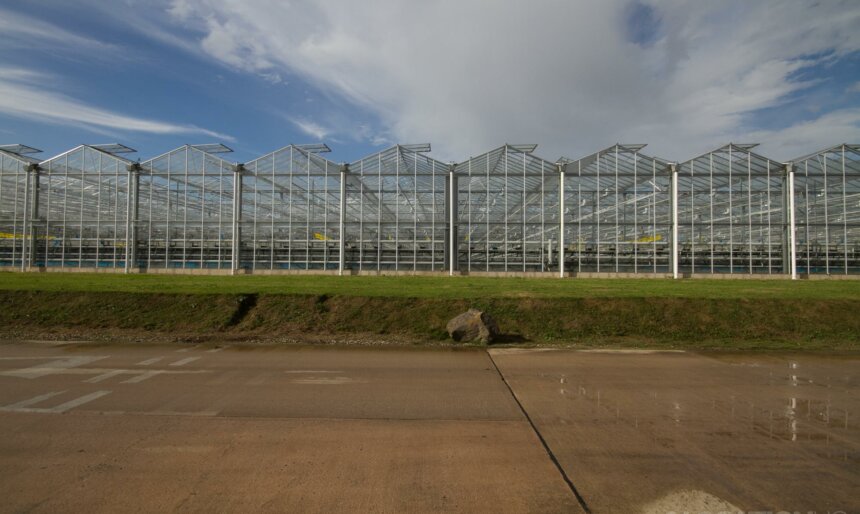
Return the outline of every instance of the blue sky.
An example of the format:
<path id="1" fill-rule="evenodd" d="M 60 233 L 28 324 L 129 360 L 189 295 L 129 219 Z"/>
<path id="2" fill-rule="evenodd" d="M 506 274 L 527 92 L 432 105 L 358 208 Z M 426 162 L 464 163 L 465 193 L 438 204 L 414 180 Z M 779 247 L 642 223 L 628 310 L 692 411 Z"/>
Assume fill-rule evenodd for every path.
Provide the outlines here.
<path id="1" fill-rule="evenodd" d="M 190 0 L 114 1 L 0 0 L 0 142 L 28 144 L 45 150 L 45 158 L 82 143 L 120 142 L 137 149 L 142 160 L 185 143 L 223 142 L 235 150 L 229 160 L 244 162 L 290 143 L 327 142 L 333 161 L 352 161 L 395 143 L 432 143 L 435 158 L 460 161 L 506 143 L 539 143 L 538 154 L 550 159 L 583 156 L 616 143 L 650 143 L 646 151 L 678 162 L 730 141 L 761 143 L 760 152 L 783 160 L 842 142 L 860 142 L 860 6 L 857 2 L 750 2 L 613 1 L 576 3 L 559 0 L 493 3 L 471 0 L 332 2 L 248 0 Z"/>

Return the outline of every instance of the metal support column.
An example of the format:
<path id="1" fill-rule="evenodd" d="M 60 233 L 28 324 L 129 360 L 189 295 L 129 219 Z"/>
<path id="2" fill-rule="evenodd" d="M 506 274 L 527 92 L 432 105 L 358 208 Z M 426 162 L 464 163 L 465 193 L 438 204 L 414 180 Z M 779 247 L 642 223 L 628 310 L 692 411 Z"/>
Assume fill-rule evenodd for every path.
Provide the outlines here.
<path id="1" fill-rule="evenodd" d="M 678 211 L 678 178 L 677 163 L 670 164 L 671 178 L 671 218 L 672 222 L 671 259 L 672 273 L 673 279 L 679 279 L 679 259 L 678 240 L 679 236 Z"/>
<path id="2" fill-rule="evenodd" d="M 30 164 L 25 171 L 25 187 L 22 238 L 21 271 L 27 271 L 32 264 L 33 257 L 35 249 L 33 221 L 38 211 L 38 195 L 39 167 L 35 164 Z"/>
<path id="3" fill-rule="evenodd" d="M 455 167 L 452 163 L 449 168 L 448 191 L 448 208 L 449 228 L 449 250 L 448 254 L 449 266 L 449 276 L 453 276 L 457 270 L 458 250 L 457 241 L 458 243 L 457 230 L 457 183 L 455 171 Z"/>
<path id="4" fill-rule="evenodd" d="M 138 191 L 140 163 L 133 163 L 127 167 L 127 201 L 125 251 L 125 263 L 124 272 L 129 273 L 136 263 L 136 259 L 137 225 L 139 208 L 138 207 Z"/>
<path id="5" fill-rule="evenodd" d="M 244 164 L 237 164 L 233 169 L 234 173 L 233 188 L 233 193 L 232 234 L 231 257 L 231 273 L 236 274 L 240 267 L 241 231 L 242 191 L 242 173 L 244 170 Z"/>
<path id="6" fill-rule="evenodd" d="M 341 166 L 340 175 L 340 202 L 339 225 L 339 250 L 338 271 L 338 275 L 342 276 L 345 268 L 345 237 L 344 224 L 346 205 L 346 183 L 349 170 L 349 164 L 345 163 Z"/>
<path id="7" fill-rule="evenodd" d="M 795 175 L 793 163 L 786 163 L 787 181 L 787 196 L 788 200 L 787 204 L 783 208 L 788 208 L 788 214 L 787 218 L 789 223 L 787 243 L 789 247 L 789 267 L 791 279 L 795 281 L 798 277 L 797 272 L 796 218 L 795 201 Z"/>
<path id="8" fill-rule="evenodd" d="M 564 279 L 565 273 L 565 182 L 566 164 L 559 163 L 557 164 L 559 173 L 559 249 L 558 253 L 559 265 L 559 277 Z"/>

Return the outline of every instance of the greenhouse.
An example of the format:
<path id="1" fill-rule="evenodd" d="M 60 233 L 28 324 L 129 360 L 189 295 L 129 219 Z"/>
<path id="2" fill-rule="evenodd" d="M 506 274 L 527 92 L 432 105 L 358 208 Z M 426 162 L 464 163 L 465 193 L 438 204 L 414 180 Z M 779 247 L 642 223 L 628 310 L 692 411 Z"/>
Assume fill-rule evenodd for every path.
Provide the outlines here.
<path id="1" fill-rule="evenodd" d="M 683 162 L 646 155 L 643 144 L 617 144 L 585 157 L 547 160 L 536 155 L 536 145 L 507 144 L 458 163 L 444 163 L 429 157 L 430 144 L 397 145 L 348 164 L 326 160 L 326 144 L 290 145 L 243 164 L 228 160 L 231 150 L 222 144 L 185 145 L 142 162 L 128 158 L 135 151 L 123 145 L 82 145 L 48 159 L 38 159 L 36 148 L 19 145 L 0 145 L 0 268 L 18 270 L 214 273 L 452 274 L 578 277 L 587 276 L 645 276 L 674 278 L 707 276 L 778 277 L 860 276 L 860 145 L 842 144 L 782 163 L 757 153 L 755 144 L 729 144 Z"/>

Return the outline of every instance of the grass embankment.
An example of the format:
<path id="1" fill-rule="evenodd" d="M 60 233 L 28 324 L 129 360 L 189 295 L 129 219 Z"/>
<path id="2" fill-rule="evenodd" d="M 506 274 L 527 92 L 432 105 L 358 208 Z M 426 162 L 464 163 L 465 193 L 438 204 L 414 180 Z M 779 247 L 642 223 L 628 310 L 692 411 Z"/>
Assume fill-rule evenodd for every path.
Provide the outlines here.
<path id="1" fill-rule="evenodd" d="M 497 319 L 508 343 L 691 348 L 832 349 L 860 349 L 860 282 L 719 280 L 577 279 L 565 280 L 508 278 L 428 277 L 243 276 L 230 277 L 86 274 L 33 274 L 1 273 L 0 278 L 0 323 L 7 333 L 46 332 L 127 331 L 169 336 L 313 339 L 352 336 L 420 341 L 445 341 L 445 322 L 470 306 L 486 310 Z"/>

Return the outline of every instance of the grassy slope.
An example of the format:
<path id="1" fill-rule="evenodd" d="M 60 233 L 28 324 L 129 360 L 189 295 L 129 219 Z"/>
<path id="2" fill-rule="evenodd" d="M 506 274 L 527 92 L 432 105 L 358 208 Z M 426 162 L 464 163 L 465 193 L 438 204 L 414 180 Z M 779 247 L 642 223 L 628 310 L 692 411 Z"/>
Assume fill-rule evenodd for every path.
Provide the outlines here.
<path id="1" fill-rule="evenodd" d="M 0 272 L 0 290 L 110 292 L 203 294 L 291 294 L 344 296 L 462 299 L 485 298 L 677 298 L 823 300 L 842 299 L 860 300 L 860 281 L 718 280 L 620 279 L 553 279 L 446 277 L 269 276 L 120 275 L 115 274 L 33 273 Z"/>
<path id="2" fill-rule="evenodd" d="M 0 330 L 24 333 L 32 329 L 135 330 L 174 334 L 220 334 L 274 338 L 287 334 L 320 336 L 357 333 L 402 336 L 424 340 L 444 340 L 446 320 L 472 306 L 492 313 L 510 342 L 561 343 L 647 347 L 804 349 L 860 349 L 860 282 L 821 281 L 633 280 L 610 279 L 582 280 L 421 277 L 242 276 L 228 277 L 88 274 L 0 274 Z M 243 294 L 253 293 L 256 304 L 237 317 Z"/>

